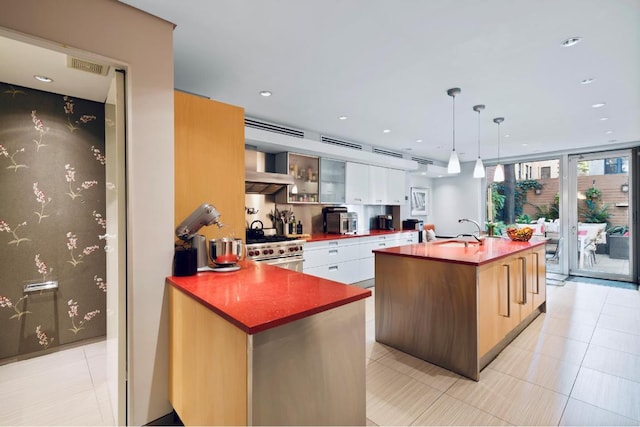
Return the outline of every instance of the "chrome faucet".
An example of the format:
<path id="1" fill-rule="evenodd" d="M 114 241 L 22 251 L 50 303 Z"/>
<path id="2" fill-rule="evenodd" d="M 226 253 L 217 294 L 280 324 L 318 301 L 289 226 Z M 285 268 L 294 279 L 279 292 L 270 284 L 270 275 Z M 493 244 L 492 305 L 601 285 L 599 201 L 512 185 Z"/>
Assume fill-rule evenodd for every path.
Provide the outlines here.
<path id="1" fill-rule="evenodd" d="M 478 241 L 480 245 L 482 245 L 484 241 L 484 236 L 481 236 L 481 234 L 482 230 L 480 225 L 477 221 L 465 218 L 463 218 L 458 220 L 459 223 L 468 222 L 475 224 L 478 230 L 478 234 L 477 235 L 473 234 L 467 235 L 473 237 Z M 460 236 L 468 236 L 464 234 L 463 234 Z"/>

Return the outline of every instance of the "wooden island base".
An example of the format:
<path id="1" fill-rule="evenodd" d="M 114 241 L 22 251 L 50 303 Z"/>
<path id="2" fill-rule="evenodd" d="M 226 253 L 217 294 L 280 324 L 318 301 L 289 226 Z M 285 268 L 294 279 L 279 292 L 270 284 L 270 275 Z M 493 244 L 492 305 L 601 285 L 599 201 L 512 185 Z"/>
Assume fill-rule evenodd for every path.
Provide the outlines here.
<path id="1" fill-rule="evenodd" d="M 481 370 L 538 315 L 546 310 L 545 298 L 546 294 L 544 242 L 515 246 L 512 251 L 500 245 L 512 243 L 495 240 L 482 247 L 438 248 L 431 250 L 428 243 L 375 251 L 375 324 L 377 341 L 477 381 Z M 454 257 L 454 252 L 465 252 L 469 255 L 466 260 L 461 256 Z"/>

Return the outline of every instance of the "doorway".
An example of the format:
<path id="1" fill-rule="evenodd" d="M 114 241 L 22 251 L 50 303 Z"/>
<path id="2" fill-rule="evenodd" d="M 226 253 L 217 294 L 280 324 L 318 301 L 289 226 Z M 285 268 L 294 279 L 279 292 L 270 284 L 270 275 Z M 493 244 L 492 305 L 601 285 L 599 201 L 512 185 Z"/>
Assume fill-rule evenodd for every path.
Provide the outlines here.
<path id="1" fill-rule="evenodd" d="M 575 155 L 568 156 L 568 245 L 569 275 L 581 276 L 622 281 L 633 281 L 633 241 L 632 202 L 631 198 L 633 181 L 631 149 L 605 152 Z"/>
<path id="2" fill-rule="evenodd" d="M 6 222 L 11 230 L 3 234 L 16 241 L 5 248 L 36 249 L 35 265 L 33 255 L 28 252 L 30 263 L 18 271 L 37 271 L 38 285 L 52 285 L 30 291 L 21 281 L 6 282 L 9 286 L 0 306 L 2 312 L 20 309 L 20 318 L 11 322 L 18 324 L 22 344 L 28 345 L 22 353 L 6 358 L 0 383 L 4 390 L 10 390 L 13 401 L 5 402 L 12 408 L 1 416 L 14 425 L 126 424 L 126 349 L 125 272 L 126 213 L 125 208 L 124 72 L 114 71 L 114 64 L 106 63 L 112 70 L 97 84 L 88 84 L 96 98 L 76 93 L 70 96 L 56 94 L 69 93 L 66 89 L 49 89 L 27 80 L 17 80 L 14 74 L 2 72 L 0 81 L 7 81 L 1 93 L 10 100 L 10 106 L 30 106 L 37 90 L 42 92 L 37 99 L 53 97 L 53 102 L 40 102 L 17 119 L 8 118 L 16 126 L 3 126 L 3 130 L 24 130 L 24 137 L 1 138 L 8 155 L 0 154 L 15 177 L 22 178 L 25 171 L 44 171 L 33 186 L 33 196 L 21 198 L 36 204 L 37 209 L 28 220 Z M 13 66 L 29 78 L 37 73 L 55 77 L 54 82 L 61 84 L 71 78 L 81 89 L 88 78 L 81 72 L 65 68 L 67 50 L 0 29 L 0 39 L 4 50 L 19 58 L 37 58 L 38 61 L 19 61 Z M 46 232 L 57 236 L 49 222 L 58 217 L 65 218 L 80 230 L 69 233 L 61 251 L 56 245 L 34 245 L 44 232 L 22 236 L 29 226 L 41 225 Z M 76 202 L 87 211 L 89 220 L 82 222 L 75 217 L 80 209 L 76 205 L 70 214 L 55 205 L 61 199 Z M 70 283 L 81 276 L 80 270 L 91 273 L 80 288 L 90 296 L 70 294 Z M 99 146 L 86 137 L 90 125 L 103 130 Z M 86 110 L 85 99 L 104 106 L 102 116 Z M 87 266 L 100 256 L 100 274 L 94 274 Z M 84 228 L 90 229 L 97 241 L 82 241 Z M 49 166 L 61 162 L 64 173 L 58 173 L 58 168 L 47 175 Z M 53 184 L 60 181 L 69 187 L 63 191 L 52 190 Z M 99 321 L 102 329 L 89 336 L 91 330 Z M 77 334 L 78 342 L 66 338 L 62 335 Z M 27 163 L 27 154 L 36 159 L 41 163 Z M 42 312 L 35 329 L 29 324 Z M 94 176 L 87 175 L 88 168 L 98 169 Z M 7 180 L 3 180 L 4 189 L 11 189 Z M 48 308 L 53 311 L 51 317 L 43 310 Z M 107 195 L 96 196 L 98 188 Z M 91 305 L 96 300 L 107 306 Z M 23 54 L 25 49 L 38 54 Z M 63 156 L 62 147 L 70 152 Z M 64 230 L 73 229 L 66 223 Z M 51 246 L 51 253 L 43 252 Z"/>

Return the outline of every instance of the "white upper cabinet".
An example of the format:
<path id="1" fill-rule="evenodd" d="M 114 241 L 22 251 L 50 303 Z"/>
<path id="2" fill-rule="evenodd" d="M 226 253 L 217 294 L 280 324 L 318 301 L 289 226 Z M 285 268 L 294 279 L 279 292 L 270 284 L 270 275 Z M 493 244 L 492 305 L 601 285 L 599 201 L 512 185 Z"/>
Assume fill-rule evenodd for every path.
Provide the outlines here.
<path id="1" fill-rule="evenodd" d="M 387 205 L 399 205 L 403 204 L 405 200 L 406 184 L 405 171 L 401 170 L 393 169 L 387 169 L 387 188 L 386 192 L 387 196 Z"/>
<path id="2" fill-rule="evenodd" d="M 346 183 L 345 188 L 346 204 L 369 204 L 369 165 L 361 164 L 360 163 L 346 162 Z"/>
<path id="3" fill-rule="evenodd" d="M 405 190 L 406 179 L 404 170 L 391 169 L 383 167 L 350 162 L 346 163 L 345 203 L 350 204 L 383 205 L 401 205 L 404 203 L 406 188 Z"/>
<path id="4" fill-rule="evenodd" d="M 369 168 L 369 204 L 380 205 L 387 204 L 387 168 L 370 165 Z"/>

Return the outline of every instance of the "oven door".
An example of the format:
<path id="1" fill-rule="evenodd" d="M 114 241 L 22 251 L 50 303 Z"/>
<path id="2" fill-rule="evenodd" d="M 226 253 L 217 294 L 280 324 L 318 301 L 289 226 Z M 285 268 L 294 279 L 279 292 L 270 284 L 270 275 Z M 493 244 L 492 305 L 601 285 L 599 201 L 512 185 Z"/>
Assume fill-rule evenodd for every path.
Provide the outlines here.
<path id="1" fill-rule="evenodd" d="M 299 272 L 303 272 L 303 256 L 295 256 L 293 257 L 276 258 L 272 259 L 262 260 L 259 261 L 270 265 L 287 269 Z"/>

